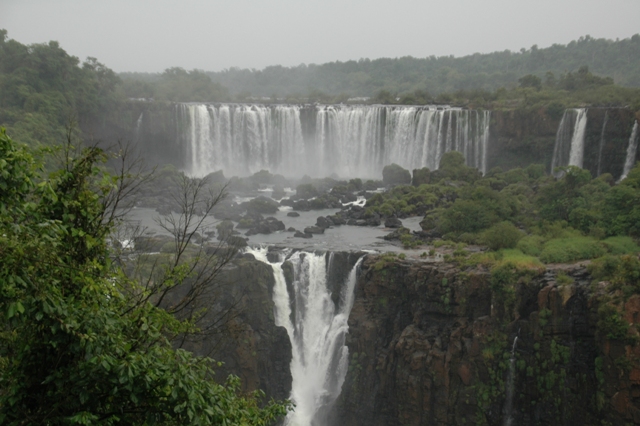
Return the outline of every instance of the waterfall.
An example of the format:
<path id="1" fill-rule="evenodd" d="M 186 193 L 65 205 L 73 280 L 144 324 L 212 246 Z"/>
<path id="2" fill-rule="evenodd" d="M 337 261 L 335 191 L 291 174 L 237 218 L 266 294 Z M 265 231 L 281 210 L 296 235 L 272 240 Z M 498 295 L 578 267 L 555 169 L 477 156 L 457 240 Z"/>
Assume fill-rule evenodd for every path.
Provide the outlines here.
<path id="1" fill-rule="evenodd" d="M 136 122 L 135 133 L 134 133 L 136 141 L 137 139 L 138 141 L 140 134 L 140 132 L 142 125 L 143 122 L 144 110 L 140 115 Z"/>
<path id="2" fill-rule="evenodd" d="M 569 165 L 576 166 L 582 168 L 583 164 L 584 150 L 584 143 L 587 118 L 586 109 L 577 109 L 577 116 L 571 141 L 571 147 Z"/>
<path id="3" fill-rule="evenodd" d="M 185 159 L 183 169 L 188 175 L 201 176 L 222 169 L 226 175 L 248 175 L 263 169 L 290 176 L 312 175 L 326 176 L 332 173 L 347 177 L 379 178 L 384 165 L 395 163 L 407 169 L 427 167 L 436 171 L 443 154 L 452 150 L 462 151 L 468 165 L 486 172 L 490 116 L 490 111 L 472 111 L 448 107 L 422 106 L 275 105 L 207 104 L 184 103 L 176 105 L 177 141 Z M 304 135 L 303 128 L 316 130 Z M 304 120 L 300 117 L 304 108 Z"/>
<path id="4" fill-rule="evenodd" d="M 304 252 L 295 252 L 285 259 L 293 266 L 293 278 L 291 295 L 287 290 L 287 285 L 283 269 L 286 253 L 276 262 L 269 262 L 266 248 L 254 249 L 249 248 L 245 251 L 254 255 L 257 260 L 272 265 L 275 282 L 273 293 L 276 325 L 284 327 L 288 333 L 292 346 L 291 374 L 293 379 L 291 397 L 297 408 L 286 417 L 285 424 L 291 426 L 324 426 L 324 418 L 341 392 L 348 366 L 348 349 L 344 344 L 348 326 L 348 318 L 353 305 L 353 295 L 358 271 L 363 257 L 356 262 L 342 286 L 338 305 L 334 305 L 328 285 L 327 274 L 332 265 L 333 254 L 328 255 L 330 264 L 327 264 L 327 255 Z"/>
<path id="5" fill-rule="evenodd" d="M 511 426 L 513 422 L 512 414 L 513 408 L 513 399 L 515 388 L 515 364 L 516 360 L 515 353 L 517 344 L 518 336 L 516 335 L 513 342 L 510 360 L 509 363 L 509 368 L 506 383 L 506 393 L 504 411 L 504 426 Z"/>
<path id="6" fill-rule="evenodd" d="M 606 110 L 603 122 L 603 127 L 602 127 L 599 145 L 598 163 L 597 176 L 600 176 L 601 172 L 602 154 L 603 149 L 605 140 L 605 131 L 608 119 L 608 110 Z"/>
<path id="7" fill-rule="evenodd" d="M 560 167 L 570 165 L 580 167 L 583 165 L 584 148 L 584 143 L 587 120 L 587 109 L 582 108 L 578 109 L 570 109 L 565 111 L 562 118 L 557 132 L 551 168 L 552 174 L 556 167 Z"/>
<path id="8" fill-rule="evenodd" d="M 487 161 L 488 159 L 489 136 L 490 134 L 490 111 L 483 111 L 484 118 L 483 116 L 484 129 L 482 134 L 481 151 L 481 156 L 482 160 L 481 164 L 480 169 L 483 175 L 486 174 L 488 165 Z"/>
<path id="9" fill-rule="evenodd" d="M 635 121 L 629 141 L 623 172 L 619 180 L 621 181 L 626 178 L 628 174 L 634 166 L 637 153 L 638 141 L 638 121 Z"/>

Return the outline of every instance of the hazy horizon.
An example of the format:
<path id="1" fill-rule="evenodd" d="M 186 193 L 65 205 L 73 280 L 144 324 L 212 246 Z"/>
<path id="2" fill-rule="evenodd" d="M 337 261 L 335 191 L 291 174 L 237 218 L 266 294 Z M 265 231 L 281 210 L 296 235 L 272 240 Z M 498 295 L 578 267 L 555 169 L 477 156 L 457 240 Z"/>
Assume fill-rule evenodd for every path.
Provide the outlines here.
<path id="1" fill-rule="evenodd" d="M 295 0 L 274 0 L 270 2 L 186 0 L 178 4 L 169 0 L 101 1 L 61 0 L 55 3 L 38 0 L 5 0 L 0 13 L 0 28 L 7 29 L 9 37 L 25 44 L 42 43 L 55 40 L 69 53 L 83 60 L 90 55 L 117 72 L 160 72 L 169 67 L 218 71 L 232 67 L 260 69 L 274 65 L 291 66 L 353 60 L 402 57 L 461 56 L 507 50 L 516 51 L 536 45 L 541 48 L 570 42 L 586 35 L 596 38 L 625 39 L 639 32 L 637 18 L 640 14 L 640 2 L 630 0 L 553 2 L 549 0 L 521 5 L 505 0 L 492 0 L 482 3 L 465 0 L 443 4 L 415 0 L 387 1 L 366 1 L 310 0 L 303 3 Z"/>

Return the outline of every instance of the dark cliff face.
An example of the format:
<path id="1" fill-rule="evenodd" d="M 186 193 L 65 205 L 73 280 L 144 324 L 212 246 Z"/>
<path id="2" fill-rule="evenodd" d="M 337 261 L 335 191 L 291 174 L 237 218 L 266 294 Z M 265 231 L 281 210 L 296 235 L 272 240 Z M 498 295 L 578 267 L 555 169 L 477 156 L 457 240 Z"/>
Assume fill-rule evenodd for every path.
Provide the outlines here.
<path id="1" fill-rule="evenodd" d="M 487 161 L 489 169 L 493 167 L 500 167 L 505 170 L 517 167 L 526 167 L 531 164 L 544 164 L 549 168 L 552 160 L 556 134 L 563 112 L 551 114 L 542 109 L 537 111 L 520 110 L 492 111 L 490 130 L 490 138 Z"/>
<path id="2" fill-rule="evenodd" d="M 177 116 L 174 104 L 166 102 L 155 102 L 129 101 L 116 111 L 112 111 L 106 116 L 101 119 L 80 123 L 86 142 L 92 145 L 96 143 L 106 149 L 112 149 L 117 142 L 129 143 L 133 146 L 148 165 L 155 165 L 172 164 L 179 168 L 184 167 L 184 150 L 180 146 L 180 134 L 186 130 L 180 128 L 180 120 Z"/>
<path id="3" fill-rule="evenodd" d="M 108 146 L 119 140 L 130 141 L 135 144 L 149 164 L 163 164 L 170 163 L 181 169 L 185 165 L 186 145 L 185 138 L 189 129 L 183 128 L 188 121 L 188 117 L 180 117 L 180 110 L 175 104 L 160 102 L 129 102 L 118 111 L 113 112 L 101 121 L 81 124 L 87 138 L 94 140 L 101 140 Z M 498 110 L 491 112 L 490 136 L 487 157 L 487 168 L 500 167 L 504 170 L 536 164 L 544 164 L 549 171 L 554 150 L 556 135 L 564 110 L 560 108 L 547 107 L 534 110 L 526 109 Z M 585 135 L 584 166 L 595 176 L 604 173 L 611 173 L 616 180 L 621 176 L 630 134 L 636 117 L 629 108 L 587 108 L 587 126 Z M 317 128 L 315 108 L 307 107 L 300 110 L 301 130 L 306 143 L 312 143 Z"/>
<path id="4" fill-rule="evenodd" d="M 562 118 L 563 110 L 540 109 L 538 110 L 516 110 L 492 111 L 488 157 L 488 168 L 499 167 L 505 170 L 517 167 L 526 167 L 531 164 L 543 164 L 550 170 L 558 128 Z M 589 170 L 593 176 L 610 172 L 616 180 L 621 176 L 629 140 L 636 117 L 630 109 L 620 108 L 588 108 L 587 113 L 587 124 L 584 145 L 584 168 Z"/>
<path id="5" fill-rule="evenodd" d="M 229 373 L 241 377 L 243 389 L 248 392 L 261 388 L 269 398 L 284 399 L 289 397 L 292 379 L 290 371 L 291 353 L 291 346 L 286 330 L 275 325 L 272 294 L 274 279 L 271 267 L 255 260 L 245 259 L 237 259 L 232 262 L 222 271 L 218 281 L 219 287 L 206 320 L 219 323 L 218 332 L 199 340 L 189 342 L 184 346 L 198 355 L 209 356 L 224 363 L 217 371 L 218 380 L 224 380 Z"/>
<path id="6" fill-rule="evenodd" d="M 431 425 L 602 425 L 640 424 L 640 347 L 637 334 L 613 335 L 601 326 L 603 301 L 613 294 L 606 283 L 592 283 L 584 264 L 552 266 L 520 278 L 507 295 L 492 282 L 490 273 L 481 266 L 464 270 L 452 264 L 367 256 L 358 279 L 347 342 L 350 356 L 349 369 L 340 395 L 326 425 L 358 426 Z M 285 330 L 274 325 L 272 294 L 273 274 L 269 265 L 246 258 L 235 260 L 221 275 L 222 292 L 213 305 L 212 317 L 232 306 L 234 315 L 224 328 L 225 338 L 215 336 L 188 344 L 187 348 L 225 362 L 218 374 L 222 380 L 229 372 L 240 376 L 245 390 L 263 389 L 270 398 L 287 399 L 291 390 L 291 347 Z M 617 304 L 620 321 L 629 324 L 640 324 L 640 295 L 634 295 Z M 353 253 L 335 253 L 331 262 L 333 269 L 329 275 L 343 276 L 360 255 Z M 334 293 L 341 287 L 335 278 Z"/>
<path id="7" fill-rule="evenodd" d="M 517 283 L 513 302 L 505 310 L 501 296 L 491 289 L 489 272 L 479 269 L 462 272 L 452 265 L 405 262 L 398 261 L 384 265 L 374 256 L 365 262 L 356 290 L 355 304 L 349 320 L 350 328 L 349 346 L 350 366 L 335 415 L 339 425 L 503 425 L 509 417 L 513 425 L 584 424 L 600 424 L 603 419 L 612 424 L 640 423 L 640 371 L 631 365 L 638 349 L 622 341 L 608 339 L 596 330 L 598 302 L 591 292 L 592 285 L 584 267 L 579 265 L 561 268 L 574 281 L 560 285 L 556 282 L 557 270 L 542 271 L 533 278 Z M 624 307 L 625 320 L 637 323 L 640 298 L 633 296 Z M 514 391 L 510 397 L 506 390 L 511 379 Z M 512 353 L 515 336 L 519 338 Z"/>

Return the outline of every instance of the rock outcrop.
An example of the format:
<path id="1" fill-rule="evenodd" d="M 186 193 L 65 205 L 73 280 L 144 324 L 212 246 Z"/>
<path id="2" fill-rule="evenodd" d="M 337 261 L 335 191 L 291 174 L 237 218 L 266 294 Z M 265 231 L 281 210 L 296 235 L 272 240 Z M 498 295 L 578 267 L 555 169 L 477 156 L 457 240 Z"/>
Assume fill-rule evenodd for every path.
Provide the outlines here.
<path id="1" fill-rule="evenodd" d="M 447 425 L 504 425 L 510 418 L 513 425 L 617 425 L 640 424 L 640 348 L 636 324 L 640 323 L 640 295 L 625 296 L 606 283 L 593 283 L 584 264 L 552 265 L 512 279 L 502 287 L 483 266 L 461 268 L 454 264 L 384 255 L 366 257 L 356 287 L 354 304 L 349 320 L 349 369 L 340 395 L 328 422 L 344 426 Z M 212 316 L 232 306 L 237 315 L 220 330 L 222 335 L 188 343 L 187 348 L 225 362 L 219 377 L 232 373 L 241 377 L 245 390 L 264 389 L 268 397 L 287 398 L 291 389 L 291 347 L 285 330 L 274 325 L 272 296 L 273 280 L 272 269 L 246 255 L 223 270 Z M 328 274 L 334 304 L 339 302 L 340 287 L 346 271 L 362 253 L 333 253 Z M 292 285 L 290 266 L 287 261 L 283 266 L 288 285 Z M 610 303 L 617 296 L 620 303 Z"/>
<path id="2" fill-rule="evenodd" d="M 184 347 L 200 355 L 209 356 L 224 363 L 217 371 L 216 377 L 223 381 L 229 373 L 241 377 L 243 389 L 248 392 L 261 388 L 270 398 L 285 399 L 289 397 L 292 379 L 289 367 L 291 360 L 291 346 L 286 330 L 275 325 L 272 293 L 274 279 L 271 267 L 254 259 L 240 258 L 234 260 L 225 267 L 207 295 L 212 298 L 211 307 L 203 324 L 208 325 L 215 323 L 215 327 L 208 334 L 187 342 Z"/>
<path id="3" fill-rule="evenodd" d="M 335 415 L 339 425 L 502 425 L 510 417 L 513 425 L 598 425 L 604 419 L 613 425 L 640 424 L 640 372 L 634 360 L 639 349 L 629 340 L 621 341 L 609 338 L 598 326 L 599 296 L 592 292 L 589 277 L 582 265 L 562 267 L 570 282 L 558 283 L 556 270 L 549 269 L 517 282 L 514 293 L 502 294 L 491 282 L 490 273 L 481 267 L 463 271 L 450 264 L 394 260 L 371 256 L 366 261 L 356 289 L 355 305 L 351 313 L 349 338 L 350 366 Z M 623 307 L 624 321 L 639 322 L 640 296 L 632 296 Z M 506 391 L 510 379 L 515 391 L 510 397 Z"/>

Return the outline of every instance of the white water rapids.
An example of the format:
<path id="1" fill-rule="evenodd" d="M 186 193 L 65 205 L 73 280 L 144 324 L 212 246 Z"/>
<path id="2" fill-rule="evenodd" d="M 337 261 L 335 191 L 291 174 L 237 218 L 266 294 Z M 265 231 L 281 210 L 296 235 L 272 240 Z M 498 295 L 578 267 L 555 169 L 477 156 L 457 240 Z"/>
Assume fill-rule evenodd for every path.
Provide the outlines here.
<path id="1" fill-rule="evenodd" d="M 359 266 L 363 258 L 359 259 L 353 267 L 341 288 L 340 300 L 336 308 L 327 285 L 327 274 L 331 264 L 332 254 L 327 255 L 304 252 L 295 252 L 286 259 L 293 266 L 292 301 L 288 292 L 283 267 L 285 254 L 276 262 L 270 262 L 267 257 L 267 248 L 254 249 L 250 248 L 245 251 L 251 254 L 258 260 L 271 265 L 273 269 L 275 281 L 273 292 L 276 325 L 284 327 L 288 333 L 292 346 L 292 359 L 291 363 L 292 385 L 291 398 L 297 408 L 286 417 L 285 424 L 289 426 L 324 426 L 324 418 L 330 408 L 340 394 L 348 368 L 348 348 L 344 345 L 348 327 L 348 319 L 353 303 L 353 294 Z"/>

